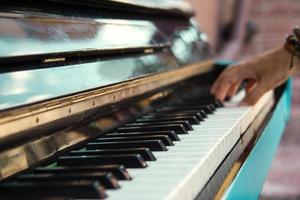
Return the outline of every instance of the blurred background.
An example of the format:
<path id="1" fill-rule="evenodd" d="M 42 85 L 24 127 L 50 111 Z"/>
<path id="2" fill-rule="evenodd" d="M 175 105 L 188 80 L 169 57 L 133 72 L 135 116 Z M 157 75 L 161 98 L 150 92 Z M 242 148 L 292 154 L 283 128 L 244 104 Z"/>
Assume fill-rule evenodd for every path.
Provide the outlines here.
<path id="1" fill-rule="evenodd" d="M 285 38 L 291 31 L 294 26 L 300 26 L 300 0 L 200 0 L 188 0 L 192 5 L 196 13 L 196 17 L 201 29 L 208 34 L 212 46 L 217 52 L 219 58 L 238 61 L 266 51 L 283 44 Z M 293 82 L 293 99 L 291 119 L 282 139 L 276 155 L 273 161 L 272 166 L 263 188 L 260 199 L 267 200 L 300 199 L 300 123 L 300 77 L 294 77 Z"/>

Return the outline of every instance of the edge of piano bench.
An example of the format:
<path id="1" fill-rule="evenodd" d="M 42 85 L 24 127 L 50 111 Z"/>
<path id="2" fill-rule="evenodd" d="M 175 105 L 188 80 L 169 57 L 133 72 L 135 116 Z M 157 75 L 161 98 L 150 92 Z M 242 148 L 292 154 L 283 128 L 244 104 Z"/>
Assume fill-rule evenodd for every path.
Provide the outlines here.
<path id="1" fill-rule="evenodd" d="M 240 169 L 235 178 L 227 190 L 222 199 L 227 200 L 233 200 L 240 199 L 247 200 L 258 199 L 269 170 L 270 168 L 282 135 L 290 117 L 291 104 L 292 84 L 292 79 L 289 79 L 286 83 L 282 94 L 278 101 L 270 119 L 263 131 L 259 139 Z"/>

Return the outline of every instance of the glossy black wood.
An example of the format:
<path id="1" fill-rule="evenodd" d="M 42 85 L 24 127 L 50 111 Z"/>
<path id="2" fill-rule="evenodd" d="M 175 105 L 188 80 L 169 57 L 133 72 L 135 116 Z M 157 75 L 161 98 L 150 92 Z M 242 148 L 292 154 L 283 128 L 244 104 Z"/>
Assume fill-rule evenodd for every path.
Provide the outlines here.
<path id="1" fill-rule="evenodd" d="M 66 181 L 62 182 L 52 181 L 45 182 L 43 185 L 38 182 L 28 181 L 26 182 L 14 182 L 4 183 L 0 185 L 0 192 L 1 198 L 6 199 L 13 200 L 24 199 L 25 196 L 29 200 L 44 199 L 45 197 L 52 198 L 62 197 L 65 198 L 70 198 L 95 199 L 103 199 L 107 196 L 104 187 L 97 181 Z"/>
<path id="2" fill-rule="evenodd" d="M 100 1 L 94 0 L 82 0 L 84 1 L 76 0 L 52 0 L 59 2 L 67 4 L 84 6 L 93 7 L 105 8 L 111 10 L 116 10 L 125 12 L 142 14 L 159 16 L 168 17 L 173 17 L 188 18 L 192 16 L 193 12 L 190 7 L 187 3 L 183 1 L 163 0 L 158 1 L 152 0 L 148 0 L 144 1 L 140 0 L 104 0 Z"/>
<path id="3" fill-rule="evenodd" d="M 75 167 L 77 166 L 67 167 L 50 167 L 52 168 L 46 167 L 39 167 L 35 169 L 34 169 L 33 173 L 38 174 L 52 173 L 59 174 L 78 173 L 100 172 L 104 173 L 105 171 L 106 173 L 108 172 L 113 174 L 117 179 L 122 180 L 131 180 L 131 178 L 124 166 L 120 165 L 104 165 L 100 166 L 81 166 Z"/>
<path id="4" fill-rule="evenodd" d="M 148 166 L 143 158 L 143 157 L 138 154 L 126 154 L 122 155 L 105 155 L 101 156 L 97 155 L 81 156 L 65 156 L 58 158 L 57 163 L 60 166 L 83 166 L 81 165 L 90 166 L 95 166 L 111 164 L 119 164 L 117 165 L 123 164 L 125 167 L 130 168 L 144 168 Z"/>

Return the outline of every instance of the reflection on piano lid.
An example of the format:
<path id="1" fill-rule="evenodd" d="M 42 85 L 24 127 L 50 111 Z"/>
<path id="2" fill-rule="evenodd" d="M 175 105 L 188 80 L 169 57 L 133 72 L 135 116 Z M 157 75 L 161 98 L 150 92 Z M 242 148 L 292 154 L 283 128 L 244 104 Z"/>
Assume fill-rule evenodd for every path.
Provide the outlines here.
<path id="1" fill-rule="evenodd" d="M 193 41 L 194 45 L 200 46 L 207 45 L 204 33 L 200 33 L 195 29 L 195 25 L 191 26 L 189 21 L 182 17 L 177 20 L 162 17 L 150 18 L 137 17 L 128 15 L 121 17 L 99 13 L 85 14 L 88 9 L 76 12 L 74 17 L 74 10 L 68 11 L 69 7 L 65 6 L 66 1 L 62 4 L 53 4 L 49 3 L 55 10 L 47 10 L 47 14 L 38 15 L 28 11 L 38 9 L 28 3 L 34 8 L 26 9 L 26 5 L 8 2 L 5 8 L 0 6 L 0 24 L 2 28 L 0 32 L 0 44 L 5 47 L 0 53 L 0 64 L 11 65 L 16 62 L 33 62 L 40 63 L 68 61 L 70 59 L 85 56 L 111 56 L 120 53 L 128 53 L 132 52 L 137 53 L 150 52 L 156 49 L 164 48 L 171 45 L 176 46 L 176 49 L 181 46 L 191 45 L 189 42 Z M 117 1 L 105 1 L 99 5 L 114 4 L 124 4 Z M 181 48 L 176 52 L 189 52 Z M 168 10 L 162 7 L 161 9 L 168 14 Z M 204 47 L 200 47 L 204 51 L 208 51 Z M 75 3 L 75 1 L 71 1 L 67 3 Z M 60 9 L 55 9 L 57 7 L 63 7 Z M 83 3 L 88 1 L 79 1 Z M 9 9 L 13 10 L 8 13 Z M 177 43 L 185 43 L 179 45 Z"/>
<path id="2" fill-rule="evenodd" d="M 6 49 L 0 53 L 0 62 L 12 65 L 16 60 L 30 62 L 38 62 L 45 63 L 67 61 L 72 58 L 76 58 L 86 56 L 110 56 L 122 53 L 142 53 L 146 51 L 150 52 L 159 49 L 168 47 L 169 43 L 151 22 L 147 21 L 109 20 L 102 19 L 88 20 L 77 18 L 55 17 L 53 18 L 49 17 L 25 16 L 21 15 L 7 16 L 3 13 L 1 14 L 5 15 L 1 17 L 0 25 L 7 28 L 1 29 L 0 34 L 1 38 L 0 42 Z"/>
<path id="3" fill-rule="evenodd" d="M 125 57 L 106 60 L 100 60 L 92 62 L 62 66 L 58 68 L 49 68 L 27 71 L 22 71 L 0 74 L 0 109 L 5 109 L 47 99 L 87 90 L 93 88 L 102 87 L 138 77 L 142 77 L 148 74 L 153 74 L 169 70 L 178 68 L 178 64 L 173 60 L 170 52 L 161 52 L 161 53 L 145 55 Z"/>

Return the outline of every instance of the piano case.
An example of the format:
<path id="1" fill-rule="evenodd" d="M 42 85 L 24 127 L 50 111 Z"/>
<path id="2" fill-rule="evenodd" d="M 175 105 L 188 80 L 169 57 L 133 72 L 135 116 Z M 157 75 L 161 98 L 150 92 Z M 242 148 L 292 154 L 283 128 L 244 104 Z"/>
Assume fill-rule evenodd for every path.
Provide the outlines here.
<path id="1" fill-rule="evenodd" d="M 52 199 L 84 199 L 97 196 L 97 199 L 183 199 L 257 199 L 290 114 L 291 88 L 291 80 L 276 90 L 267 94 L 253 107 L 235 107 L 239 95 L 232 100 L 223 104 L 215 100 L 208 92 L 213 81 L 222 70 L 219 63 L 215 63 L 214 54 L 210 48 L 207 37 L 195 23 L 192 9 L 182 1 L 88 0 L 84 1 L 52 0 L 42 2 L 33 0 L 24 2 L 2 1 L 0 8 L 0 111 L 0 199 L 7 199 Z M 113 167 L 98 166 L 102 171 L 94 176 L 85 176 L 83 181 L 82 174 L 60 175 L 50 170 L 55 168 L 59 171 L 58 163 L 70 164 L 69 158 L 73 159 L 88 147 L 94 149 L 101 140 L 109 155 L 102 155 L 97 162 L 114 164 Z M 118 149 L 119 154 L 110 150 L 116 142 L 124 141 L 122 134 L 133 134 L 130 128 L 139 132 L 140 137 L 125 139 L 135 146 L 148 145 L 148 149 L 128 155 Z M 71 177 L 73 181 L 61 182 L 64 176 Z M 152 130 L 151 135 L 145 135 L 144 130 Z M 127 144 L 126 152 L 133 152 Z M 140 168 L 146 168 L 136 170 L 137 160 Z M 145 179 L 138 176 L 144 172 Z M 148 175 L 145 170 L 153 170 Z M 85 167 L 82 173 L 88 173 Z M 45 173 L 51 181 L 45 179 Z M 104 144 L 106 139 L 110 145 Z"/>

